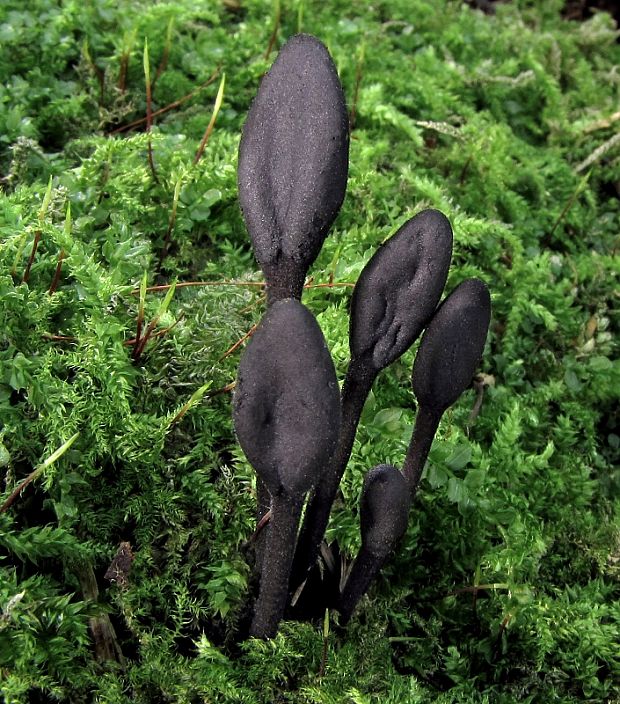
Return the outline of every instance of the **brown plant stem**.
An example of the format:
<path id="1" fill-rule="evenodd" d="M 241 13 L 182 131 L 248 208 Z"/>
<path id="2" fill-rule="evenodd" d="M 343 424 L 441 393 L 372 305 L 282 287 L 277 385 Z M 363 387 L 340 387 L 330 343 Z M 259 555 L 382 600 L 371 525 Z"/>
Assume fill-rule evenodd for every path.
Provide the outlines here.
<path id="1" fill-rule="evenodd" d="M 189 287 L 214 286 L 236 286 L 245 287 L 243 286 L 264 288 L 267 283 L 258 281 L 247 282 L 239 281 L 193 281 L 189 282 L 180 282 L 175 284 L 176 288 Z M 356 283 L 346 282 L 335 282 L 329 283 L 310 284 L 304 285 L 303 289 L 324 288 L 349 287 L 354 287 Z M 145 288 L 147 292 L 158 292 L 168 290 L 173 284 L 166 284 L 164 285 L 157 285 Z M 133 295 L 139 294 L 139 289 L 132 290 Z"/>
<path id="2" fill-rule="evenodd" d="M 65 252 L 61 249 L 59 254 L 56 268 L 55 273 L 49 288 L 48 292 L 49 296 L 54 294 L 57 288 L 60 281 L 61 274 L 62 268 L 62 264 L 65 257 Z"/>
<path id="3" fill-rule="evenodd" d="M 276 9 L 272 31 L 266 51 L 264 57 L 266 59 L 268 59 L 275 45 L 277 38 L 279 30 L 281 19 L 281 0 L 276 0 Z"/>
<path id="4" fill-rule="evenodd" d="M 205 82 L 199 85 L 196 89 L 167 105 L 157 110 L 152 112 L 151 117 L 153 119 L 159 116 L 179 107 L 196 95 L 202 90 L 210 85 L 218 76 L 221 68 L 219 65 L 217 68 Z M 110 136 L 130 130 L 147 122 L 147 118 L 143 117 L 133 121 L 129 124 L 118 127 L 107 133 Z"/>
<path id="5" fill-rule="evenodd" d="M 28 283 L 31 269 L 33 263 L 35 258 L 38 247 L 41 237 L 41 230 L 36 230 L 33 244 L 27 265 L 22 278 L 22 283 Z"/>

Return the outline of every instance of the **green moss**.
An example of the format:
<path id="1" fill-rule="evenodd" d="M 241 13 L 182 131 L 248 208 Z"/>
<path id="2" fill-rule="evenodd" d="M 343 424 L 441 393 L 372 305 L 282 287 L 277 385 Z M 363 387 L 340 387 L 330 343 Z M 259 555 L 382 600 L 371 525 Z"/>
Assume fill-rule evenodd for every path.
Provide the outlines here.
<path id="1" fill-rule="evenodd" d="M 177 281 L 256 282 L 259 277 L 236 200 L 236 153 L 241 126 L 259 80 L 276 54 L 264 58 L 273 26 L 273 3 L 257 0 L 234 2 L 67 2 L 7 0 L 0 11 L 0 458 L 5 499 L 35 468 L 78 431 L 74 445 L 20 494 L 0 517 L 0 689 L 6 701 L 120 702 L 602 702 L 620 697 L 618 556 L 620 543 L 617 405 L 618 172 L 616 67 L 620 61 L 616 29 L 604 12 L 581 24 L 560 19 L 561 3 L 503 2 L 491 18 L 453 1 L 393 0 L 369 4 L 284 2 L 278 45 L 300 27 L 328 43 L 355 114 L 348 193 L 341 213 L 311 273 L 315 282 L 353 282 L 376 247 L 412 214 L 429 205 L 444 210 L 455 227 L 455 252 L 448 290 L 470 275 L 484 278 L 493 294 L 493 322 L 481 369 L 491 383 L 474 424 L 469 419 L 475 392 L 467 392 L 442 422 L 403 543 L 346 630 L 332 623 L 324 663 L 322 623 L 286 623 L 274 642 L 237 642 L 249 592 L 248 541 L 254 527 L 254 477 L 233 436 L 226 385 L 235 379 L 238 356 L 226 353 L 260 317 L 261 290 L 254 286 L 178 287 L 138 360 L 133 356 L 143 272 L 151 285 Z M 366 409 L 329 531 L 348 562 L 358 546 L 357 504 L 364 472 L 379 462 L 401 463 L 415 413 L 409 385 L 412 352 L 380 376 Z M 349 287 L 308 289 L 304 300 L 318 316 L 342 377 L 346 365 Z M 144 127 L 113 133 L 146 115 L 142 49 L 148 38 L 152 77 L 163 63 L 169 20 L 174 21 L 167 65 L 154 84 L 154 111 L 195 91 L 195 95 L 156 118 L 151 135 L 157 182 L 149 169 Z M 124 662 L 97 662 L 91 626 L 110 618 Z M 191 166 L 219 85 L 219 76 L 199 89 L 217 69 L 227 72 L 224 103 L 202 160 Z M 133 558 L 113 584 L 104 576 L 122 541 L 130 544 Z M 159 312 L 163 293 L 146 293 L 143 331 Z M 22 282 L 37 231 L 42 234 L 27 283 Z M 175 188 L 180 182 L 176 218 L 166 245 Z M 63 263 L 56 293 L 48 294 L 60 257 Z M 206 383 L 209 390 L 185 412 L 185 404 Z M 50 207 L 40 213 L 50 176 L 52 184 Z M 91 569 L 99 592 L 86 586 Z"/>

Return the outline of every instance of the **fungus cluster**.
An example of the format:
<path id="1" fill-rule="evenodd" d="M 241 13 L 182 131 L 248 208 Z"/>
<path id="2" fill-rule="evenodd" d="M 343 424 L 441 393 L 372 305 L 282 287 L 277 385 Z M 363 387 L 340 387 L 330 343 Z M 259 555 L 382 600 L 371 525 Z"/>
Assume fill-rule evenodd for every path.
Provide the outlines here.
<path id="1" fill-rule="evenodd" d="M 256 556 L 261 581 L 249 635 L 262 638 L 273 637 L 291 599 L 315 564 L 339 484 L 348 462 L 364 403 L 378 373 L 400 357 L 425 330 L 413 367 L 412 386 L 419 405 L 412 439 L 402 469 L 384 463 L 370 470 L 365 477 L 360 508 L 361 547 L 336 604 L 345 622 L 406 530 L 410 505 L 442 414 L 470 384 L 483 350 L 490 318 L 490 297 L 485 284 L 476 279 L 465 280 L 438 306 L 447 278 L 452 250 L 452 230 L 446 217 L 437 210 L 423 210 L 404 224 L 372 257 L 361 273 L 352 294 L 349 337 L 351 360 L 340 392 L 334 366 L 317 320 L 301 302 L 304 280 L 341 206 L 346 189 L 349 143 L 348 121 L 344 97 L 333 61 L 321 41 L 303 33 L 289 40 L 262 81 L 246 121 L 240 145 L 238 177 L 241 208 L 267 288 L 267 311 L 241 358 L 232 416 L 239 443 L 258 476 L 258 519 L 271 514 Z M 299 525 L 305 503 L 304 521 Z"/>

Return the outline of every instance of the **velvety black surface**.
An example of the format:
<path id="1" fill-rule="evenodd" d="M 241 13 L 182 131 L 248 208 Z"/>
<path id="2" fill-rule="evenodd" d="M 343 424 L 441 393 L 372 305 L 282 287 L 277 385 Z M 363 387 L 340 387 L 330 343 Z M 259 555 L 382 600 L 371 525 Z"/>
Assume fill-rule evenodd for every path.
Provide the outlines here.
<path id="1" fill-rule="evenodd" d="M 350 326 L 350 344 L 352 359 L 362 359 L 377 371 L 389 365 L 411 346 L 431 317 L 438 303 L 446 281 L 452 250 L 452 229 L 446 217 L 437 210 L 424 210 L 404 224 L 373 256 L 359 276 L 352 298 Z"/>
<path id="2" fill-rule="evenodd" d="M 396 467 L 384 464 L 374 468 L 365 475 L 360 510 L 360 524 L 363 546 L 369 552 L 379 557 L 385 557 L 393 548 L 395 544 L 402 536 L 407 528 L 410 500 L 409 492 L 406 481 L 401 473 Z"/>
<path id="3" fill-rule="evenodd" d="M 325 46 L 313 36 L 300 34 L 291 38 L 281 50 L 275 62 L 262 81 L 245 123 L 239 152 L 238 179 L 241 208 L 254 246 L 255 255 L 276 298 L 291 296 L 299 297 L 307 269 L 317 256 L 325 236 L 343 202 L 347 182 L 349 141 L 348 119 L 344 97 L 334 64 Z"/>
<path id="4" fill-rule="evenodd" d="M 414 392 L 421 406 L 436 414 L 440 414 L 453 403 L 470 384 L 483 351 L 490 320 L 491 310 L 490 294 L 485 284 L 477 279 L 468 279 L 460 284 L 443 302 L 423 335 L 413 368 L 412 381 Z"/>
<path id="5" fill-rule="evenodd" d="M 340 397 L 334 366 L 320 328 L 313 315 L 295 298 L 274 302 L 266 313 L 241 358 L 236 390 L 233 401 L 233 420 L 239 442 L 247 457 L 274 497 L 283 492 L 290 496 L 300 496 L 311 488 L 327 465 L 335 447 L 340 427 Z"/>

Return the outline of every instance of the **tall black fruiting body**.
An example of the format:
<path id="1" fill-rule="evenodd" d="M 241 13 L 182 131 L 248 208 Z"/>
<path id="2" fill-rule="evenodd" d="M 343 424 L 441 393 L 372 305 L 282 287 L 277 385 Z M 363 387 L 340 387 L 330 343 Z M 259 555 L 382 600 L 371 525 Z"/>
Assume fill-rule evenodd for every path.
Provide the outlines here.
<path id="1" fill-rule="evenodd" d="M 413 386 L 421 407 L 402 471 L 390 465 L 380 465 L 369 472 L 364 482 L 360 513 L 362 545 L 337 605 L 346 621 L 406 529 L 409 507 L 441 415 L 469 383 L 483 348 L 490 311 L 488 292 L 480 281 L 465 282 L 437 309 L 447 277 L 452 252 L 452 230 L 444 214 L 428 209 L 411 218 L 376 252 L 361 273 L 352 295 L 349 341 L 352 357 L 340 395 L 332 361 L 316 319 L 300 302 L 305 277 L 343 201 L 347 178 L 349 135 L 344 97 L 333 62 L 324 46 L 313 37 L 298 34 L 284 46 L 269 73 L 263 79 L 245 125 L 240 146 L 238 179 L 241 206 L 257 259 L 266 277 L 268 310 L 242 357 L 234 400 L 233 418 L 240 444 L 257 472 L 259 517 L 272 510 L 263 552 L 256 561 L 261 567 L 260 589 L 250 633 L 261 638 L 275 635 L 290 592 L 303 583 L 317 556 L 340 480 L 348 462 L 364 402 L 378 373 L 401 356 L 427 327 L 414 368 Z M 305 520 L 298 538 L 298 521 L 307 495 Z"/>
<path id="2" fill-rule="evenodd" d="M 235 397 L 233 418 L 239 441 L 258 474 L 258 517 L 271 510 L 271 518 L 263 553 L 256 559 L 261 571 L 259 595 L 250 632 L 256 637 L 273 637 L 284 611 L 300 513 L 306 492 L 316 484 L 329 461 L 339 433 L 340 421 L 339 393 L 333 364 L 319 327 L 310 312 L 299 302 L 307 270 L 315 259 L 344 199 L 348 167 L 348 122 L 344 98 L 335 67 L 325 47 L 314 37 L 299 34 L 287 43 L 262 81 L 244 127 L 239 153 L 238 181 L 241 207 L 257 260 L 265 275 L 269 309 L 242 358 Z"/>
<path id="3" fill-rule="evenodd" d="M 250 634 L 259 637 L 273 637 L 286 607 L 289 576 L 299 519 L 305 494 L 316 484 L 333 451 L 339 433 L 340 413 L 338 386 L 333 363 L 320 329 L 313 315 L 296 299 L 289 298 L 275 302 L 263 318 L 241 360 L 234 400 L 233 419 L 239 441 L 246 455 L 270 493 L 272 515 L 265 550 L 259 595 Z"/>
<path id="4" fill-rule="evenodd" d="M 349 142 L 348 119 L 344 97 L 334 64 L 325 46 L 312 36 L 300 34 L 289 40 L 262 81 L 245 123 L 239 151 L 238 178 L 240 205 L 253 245 L 255 256 L 265 275 L 269 301 L 289 297 L 300 298 L 307 270 L 315 259 L 344 199 L 348 170 Z"/>

